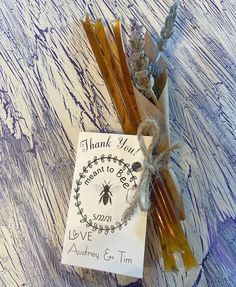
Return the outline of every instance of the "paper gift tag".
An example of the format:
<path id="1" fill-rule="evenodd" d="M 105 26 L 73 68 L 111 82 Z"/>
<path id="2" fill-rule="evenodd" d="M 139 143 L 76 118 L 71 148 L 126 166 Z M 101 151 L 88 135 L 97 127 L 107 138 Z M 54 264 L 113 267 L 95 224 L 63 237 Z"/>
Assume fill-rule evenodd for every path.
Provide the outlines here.
<path id="1" fill-rule="evenodd" d="M 64 242 L 62 258 L 62 263 L 65 264 L 88 268 L 121 274 L 136 277 L 142 277 L 143 272 L 144 250 L 145 245 L 146 223 L 147 216 L 146 212 L 142 212 L 137 208 L 125 224 L 122 220 L 122 216 L 130 201 L 141 176 L 141 166 L 143 159 L 143 155 L 138 142 L 137 136 L 127 135 L 92 133 L 88 132 L 81 132 L 79 137 L 76 162 L 66 228 Z M 147 144 L 151 142 L 151 137 L 144 137 Z"/>

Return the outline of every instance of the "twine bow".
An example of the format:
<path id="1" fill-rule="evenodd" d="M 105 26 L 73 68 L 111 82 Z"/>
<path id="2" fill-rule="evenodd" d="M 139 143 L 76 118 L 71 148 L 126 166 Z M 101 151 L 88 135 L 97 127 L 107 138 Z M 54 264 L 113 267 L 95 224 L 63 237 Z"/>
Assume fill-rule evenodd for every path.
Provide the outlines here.
<path id="1" fill-rule="evenodd" d="M 140 124 L 138 128 L 137 135 L 140 145 L 141 150 L 144 156 L 143 165 L 143 171 L 140 180 L 139 184 L 133 197 L 129 207 L 124 211 L 122 219 L 126 223 L 133 211 L 139 204 L 141 211 L 149 211 L 151 204 L 151 184 L 152 176 L 154 175 L 158 177 L 160 176 L 160 170 L 168 169 L 168 165 L 170 152 L 180 147 L 180 144 L 175 144 L 168 147 L 159 154 L 156 154 L 158 148 L 158 144 L 160 144 L 161 139 L 160 126 L 157 118 L 149 117 Z M 152 136 L 152 141 L 148 148 L 146 145 L 143 136 L 148 134 L 148 135 Z"/>

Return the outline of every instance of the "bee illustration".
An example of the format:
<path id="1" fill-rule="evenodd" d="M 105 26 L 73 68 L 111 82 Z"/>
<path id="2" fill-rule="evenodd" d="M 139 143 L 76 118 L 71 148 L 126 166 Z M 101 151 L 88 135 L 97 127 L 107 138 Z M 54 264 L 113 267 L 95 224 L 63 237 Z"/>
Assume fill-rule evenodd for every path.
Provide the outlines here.
<path id="1" fill-rule="evenodd" d="M 112 202 L 113 192 L 116 192 L 119 188 L 119 186 L 112 187 L 112 184 L 108 183 L 104 180 L 104 185 L 102 182 L 102 186 L 96 185 L 94 185 L 96 189 L 97 190 L 101 191 L 99 195 L 99 203 L 98 201 L 99 205 L 101 202 L 105 205 L 109 204 L 107 203 L 109 202 L 112 206 Z"/>

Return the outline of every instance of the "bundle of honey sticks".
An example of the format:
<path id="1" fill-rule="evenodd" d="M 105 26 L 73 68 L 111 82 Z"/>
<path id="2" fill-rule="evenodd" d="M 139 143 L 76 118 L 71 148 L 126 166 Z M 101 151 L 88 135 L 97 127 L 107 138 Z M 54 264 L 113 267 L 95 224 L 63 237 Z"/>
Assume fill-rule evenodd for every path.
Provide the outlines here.
<path id="1" fill-rule="evenodd" d="M 141 121 L 141 117 L 137 105 L 130 73 L 123 44 L 122 37 L 121 21 L 118 19 L 111 22 L 113 37 L 110 37 L 107 27 L 105 27 L 101 19 L 91 21 L 90 16 L 86 15 L 81 21 L 86 34 L 109 93 L 113 102 L 124 133 L 129 134 L 137 134 L 137 129 Z M 181 221 L 185 218 L 182 201 L 177 193 L 175 188 L 172 188 L 175 184 L 169 170 L 166 169 L 159 172 L 157 176 L 152 176 L 152 182 L 150 186 L 152 190 L 151 196 L 152 204 L 152 217 L 157 228 L 164 262 L 164 267 L 166 271 L 174 271 L 178 270 L 175 258 L 176 253 L 181 254 L 183 263 L 186 270 L 197 266 L 197 262 L 190 248 L 181 226 Z M 165 85 L 167 76 L 165 70 L 159 77 L 154 80 L 159 89 Z"/>

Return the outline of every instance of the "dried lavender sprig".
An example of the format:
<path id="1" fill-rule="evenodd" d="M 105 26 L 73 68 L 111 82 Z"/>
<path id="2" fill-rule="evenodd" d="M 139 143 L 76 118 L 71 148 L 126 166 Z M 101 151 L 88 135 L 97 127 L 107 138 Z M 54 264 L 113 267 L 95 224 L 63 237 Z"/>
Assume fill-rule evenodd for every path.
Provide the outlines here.
<path id="1" fill-rule="evenodd" d="M 135 19 L 131 19 L 131 24 L 130 47 L 131 49 L 131 60 L 130 62 L 132 78 L 135 86 L 141 93 L 154 103 L 156 103 L 157 99 L 152 89 L 152 85 L 150 77 L 151 77 L 149 65 L 149 58 L 145 55 L 144 50 L 144 41 L 143 26 L 139 25 Z"/>
<path id="2" fill-rule="evenodd" d="M 165 24 L 160 33 L 160 36 L 157 37 L 156 43 L 158 47 L 159 51 L 155 62 L 150 64 L 150 71 L 153 77 L 154 77 L 158 76 L 159 72 L 159 68 L 158 61 L 161 55 L 161 51 L 162 53 L 165 49 L 167 44 L 167 40 L 173 35 L 174 31 L 174 24 L 176 19 L 177 13 L 178 5 L 179 4 L 175 3 L 170 7 L 170 11 L 168 16 L 166 17 Z M 155 91 L 154 91 L 155 93 L 157 92 Z"/>
<path id="3" fill-rule="evenodd" d="M 165 47 L 166 49 L 167 40 L 173 35 L 174 31 L 174 24 L 176 19 L 177 13 L 178 5 L 179 4 L 175 3 L 170 7 L 170 11 L 168 16 L 166 17 L 165 24 L 160 33 L 160 35 L 161 37 L 157 39 L 157 44 L 159 48 L 160 51 L 164 51 Z"/>

